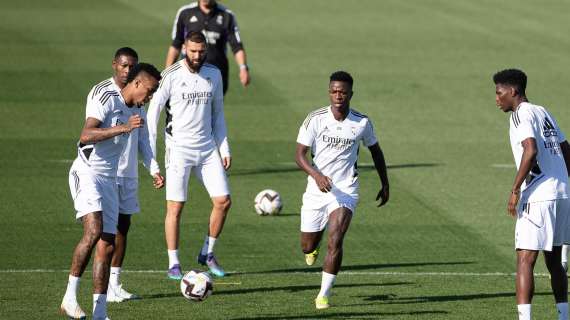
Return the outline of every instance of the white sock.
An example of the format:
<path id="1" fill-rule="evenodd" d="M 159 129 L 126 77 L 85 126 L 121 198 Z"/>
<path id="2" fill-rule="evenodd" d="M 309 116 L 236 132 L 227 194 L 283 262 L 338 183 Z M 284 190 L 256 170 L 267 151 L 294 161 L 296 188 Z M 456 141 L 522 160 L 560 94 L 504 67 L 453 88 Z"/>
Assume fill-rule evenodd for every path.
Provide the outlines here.
<path id="1" fill-rule="evenodd" d="M 558 313 L 558 319 L 561 320 L 568 320 L 568 302 L 565 302 L 561 303 L 557 303 L 556 306 Z"/>
<path id="2" fill-rule="evenodd" d="M 115 287 L 120 285 L 120 279 L 121 267 L 112 267 L 111 266 L 110 271 L 109 285 L 114 286 L 116 286 Z"/>
<path id="3" fill-rule="evenodd" d="M 169 263 L 169 269 L 173 267 L 174 265 L 179 264 L 180 264 L 178 257 L 178 250 L 166 250 L 168 251 Z"/>
<path id="4" fill-rule="evenodd" d="M 105 319 L 107 315 L 107 311 L 106 304 L 107 299 L 106 294 L 93 294 L 93 318 L 101 319 Z"/>
<path id="5" fill-rule="evenodd" d="M 568 262 L 568 257 L 569 245 L 566 245 L 566 244 L 562 246 L 562 250 L 561 261 L 563 263 Z"/>
<path id="6" fill-rule="evenodd" d="M 68 282 L 66 292 L 64 296 L 64 300 L 77 301 L 77 292 L 79 287 L 80 279 L 82 278 L 69 275 L 68 280 Z"/>
<path id="7" fill-rule="evenodd" d="M 531 320 L 531 304 L 518 304 L 517 307 L 519 316 L 519 320 Z"/>
<path id="8" fill-rule="evenodd" d="M 319 296 L 329 296 L 333 285 L 336 278 L 336 275 L 327 273 L 323 271 L 322 274 L 322 278 L 321 289 L 318 295 Z"/>
<path id="9" fill-rule="evenodd" d="M 208 254 L 213 253 L 215 244 L 217 239 L 209 236 L 206 236 L 203 246 L 201 250 L 201 254 L 203 255 L 207 255 Z"/>

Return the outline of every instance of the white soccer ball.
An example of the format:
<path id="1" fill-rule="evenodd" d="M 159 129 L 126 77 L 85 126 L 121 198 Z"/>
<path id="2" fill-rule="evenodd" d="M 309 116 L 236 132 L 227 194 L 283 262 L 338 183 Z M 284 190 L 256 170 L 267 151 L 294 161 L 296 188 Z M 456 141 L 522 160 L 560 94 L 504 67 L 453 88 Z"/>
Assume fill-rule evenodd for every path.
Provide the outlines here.
<path id="1" fill-rule="evenodd" d="M 180 282 L 180 287 L 182 295 L 187 299 L 193 301 L 202 301 L 212 294 L 213 288 L 213 283 L 211 278 L 207 272 L 203 272 L 193 270 L 186 273 Z"/>
<path id="2" fill-rule="evenodd" d="M 270 189 L 266 189 L 258 193 L 255 198 L 254 208 L 259 215 L 275 215 L 279 214 L 283 206 L 279 193 L 275 191 Z"/>

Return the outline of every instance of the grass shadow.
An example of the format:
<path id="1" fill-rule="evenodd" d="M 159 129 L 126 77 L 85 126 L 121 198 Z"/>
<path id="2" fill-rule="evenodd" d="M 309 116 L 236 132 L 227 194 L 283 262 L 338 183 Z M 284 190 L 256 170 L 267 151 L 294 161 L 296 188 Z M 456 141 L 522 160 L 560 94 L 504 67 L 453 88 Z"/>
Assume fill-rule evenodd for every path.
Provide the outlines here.
<path id="1" fill-rule="evenodd" d="M 457 261 L 455 262 L 428 262 L 406 263 L 373 264 L 359 265 L 352 265 L 342 266 L 341 272 L 346 271 L 352 271 L 371 270 L 391 268 L 419 267 L 424 266 L 435 266 L 458 265 L 466 265 L 476 263 L 469 261 Z M 279 269 L 263 271 L 250 272 L 236 273 L 237 274 L 260 274 L 283 273 L 307 273 L 320 272 L 321 268 L 319 265 L 315 267 L 292 268 L 286 269 Z"/>
<path id="2" fill-rule="evenodd" d="M 428 311 L 414 311 L 392 312 L 348 312 L 340 313 L 340 312 L 316 314 L 304 315 L 266 315 L 247 317 L 230 318 L 233 320 L 258 320 L 264 319 L 268 320 L 281 319 L 291 320 L 300 319 L 344 319 L 348 318 L 369 319 L 376 319 L 387 316 L 411 316 L 415 318 L 421 316 L 425 316 L 429 319 L 433 319 L 433 315 L 439 315 L 448 314 L 448 311 L 434 310 Z"/>
<path id="3" fill-rule="evenodd" d="M 321 285 L 295 285 L 293 286 L 269 287 L 260 287 L 243 289 L 229 290 L 216 291 L 215 295 L 225 295 L 246 294 L 260 292 L 266 292 L 283 291 L 291 293 L 296 293 L 309 290 L 319 290 Z M 374 287 L 395 286 L 412 285 L 416 283 L 410 282 L 388 282 L 386 283 L 364 283 L 342 284 L 335 285 L 335 288 L 343 288 L 366 287 Z"/>
<path id="4" fill-rule="evenodd" d="M 354 297 L 362 297 L 364 301 L 380 302 L 383 304 L 415 304 L 426 303 L 449 302 L 466 301 L 513 297 L 513 298 L 517 295 L 513 292 L 505 292 L 503 293 L 485 293 L 462 295 L 452 295 L 430 296 L 404 297 L 398 297 L 394 295 L 388 295 L 356 296 Z M 543 292 L 539 293 L 535 293 L 535 296 L 548 296 L 552 294 L 548 292 Z M 372 305 L 375 303 L 370 303 L 366 304 L 353 304 L 349 306 L 359 306 Z"/>
<path id="5" fill-rule="evenodd" d="M 230 172 L 228 172 L 228 176 L 244 176 L 251 175 L 268 174 L 281 173 L 298 172 L 302 171 L 294 164 L 287 165 L 279 164 L 271 167 L 264 167 L 249 169 L 234 169 Z M 421 168 L 424 168 L 441 166 L 444 164 L 438 163 L 410 163 L 408 164 L 397 164 L 387 165 L 387 169 L 391 170 L 396 169 Z M 359 170 L 375 170 L 374 165 L 372 164 L 359 164 L 358 167 Z"/>

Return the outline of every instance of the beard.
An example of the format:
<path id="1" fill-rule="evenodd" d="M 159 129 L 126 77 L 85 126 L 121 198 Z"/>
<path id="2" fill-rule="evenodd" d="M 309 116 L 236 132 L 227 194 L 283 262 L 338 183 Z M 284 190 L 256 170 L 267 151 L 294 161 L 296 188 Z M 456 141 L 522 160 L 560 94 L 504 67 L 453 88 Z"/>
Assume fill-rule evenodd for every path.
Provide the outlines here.
<path id="1" fill-rule="evenodd" d="M 185 59 L 187 63 L 191 70 L 198 72 L 203 64 L 205 60 L 205 57 L 202 59 L 198 61 L 190 59 L 187 55 L 185 58 Z"/>

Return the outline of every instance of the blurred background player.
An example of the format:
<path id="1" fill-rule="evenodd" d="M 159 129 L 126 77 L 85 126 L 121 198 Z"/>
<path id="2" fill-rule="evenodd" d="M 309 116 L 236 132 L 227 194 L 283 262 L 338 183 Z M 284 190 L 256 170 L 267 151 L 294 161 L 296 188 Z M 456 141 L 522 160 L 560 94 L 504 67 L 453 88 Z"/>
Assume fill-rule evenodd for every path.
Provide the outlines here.
<path id="1" fill-rule="evenodd" d="M 313 265 L 318 255 L 318 247 L 325 229 L 328 224 L 328 246 L 323 268 L 321 289 L 315 300 L 316 309 L 328 309 L 330 292 L 342 262 L 342 250 L 343 240 L 349 226 L 358 201 L 358 174 L 356 166 L 360 141 L 370 150 L 374 164 L 381 181 L 381 187 L 376 200 L 381 199 L 380 207 L 389 200 L 389 184 L 384 156 L 374 132 L 372 124 L 367 116 L 361 114 L 350 108 L 350 101 L 353 95 L 353 79 L 347 72 L 339 71 L 330 75 L 329 90 L 330 105 L 310 113 L 299 129 L 296 151 L 296 161 L 299 167 L 308 174 L 308 181 L 301 210 L 301 247 L 306 256 L 306 264 Z M 306 153 L 310 148 L 314 166 L 307 160 Z"/>
<path id="2" fill-rule="evenodd" d="M 531 304 L 534 292 L 534 268 L 539 251 L 543 251 L 545 263 L 551 276 L 551 285 L 560 319 L 568 320 L 567 276 L 561 264 L 561 245 L 568 240 L 568 212 L 570 204 L 566 190 L 568 183 L 568 169 L 570 165 L 570 147 L 552 115 L 543 107 L 529 103 L 525 93 L 527 78 L 524 72 L 516 69 L 507 69 L 494 74 L 493 80 L 496 86 L 496 104 L 504 112 L 511 112 L 510 121 L 510 141 L 517 168 L 517 173 L 510 194 L 507 207 L 508 214 L 516 218 L 515 245 L 517 256 L 516 291 L 517 308 L 520 320 L 531 320 Z"/>
<path id="3" fill-rule="evenodd" d="M 225 94 L 228 88 L 228 73 L 229 66 L 227 56 L 226 57 L 228 42 L 239 67 L 239 78 L 241 83 L 244 87 L 248 85 L 250 81 L 250 77 L 249 70 L 246 59 L 246 55 L 240 35 L 235 16 L 230 10 L 219 4 L 214 0 L 200 0 L 184 6 L 179 9 L 175 17 L 172 35 L 173 40 L 167 54 L 165 68 L 173 64 L 179 57 L 186 35 L 191 32 L 201 32 L 205 35 L 207 42 L 207 53 L 206 62 L 215 66 L 221 71 L 223 83 L 223 94 Z"/>
<path id="4" fill-rule="evenodd" d="M 163 77 L 158 90 L 151 101 L 148 112 L 148 125 L 153 153 L 156 157 L 156 146 L 157 126 L 161 111 L 166 105 L 166 120 L 165 136 L 166 154 L 165 158 L 167 211 L 165 221 L 165 232 L 169 261 L 168 277 L 172 279 L 182 279 L 182 273 L 178 256 L 180 215 L 187 199 L 189 176 L 193 173 L 202 182 L 210 196 L 213 206 L 210 217 L 208 233 L 197 259 L 200 264 L 206 265 L 213 274 L 220 277 L 226 275 L 214 256 L 214 246 L 222 230 L 231 202 L 228 183 L 225 171 L 231 167 L 231 159 L 224 116 L 223 104 L 222 81 L 219 69 L 211 64 L 204 63 L 207 49 L 205 36 L 200 32 L 190 32 L 186 37 L 185 43 L 186 57 L 163 71 Z"/>
<path id="5" fill-rule="evenodd" d="M 140 212 L 138 196 L 138 152 L 142 154 L 144 166 L 148 169 L 155 182 L 155 188 L 161 188 L 164 184 L 164 180 L 160 173 L 160 169 L 157 162 L 152 156 L 148 136 L 147 128 L 137 129 L 132 131 L 128 138 L 125 149 L 120 158 L 117 175 L 119 202 L 119 214 L 117 232 L 115 236 L 115 247 L 111 263 L 109 286 L 107 292 L 107 302 L 118 302 L 138 298 L 124 289 L 120 280 L 120 274 L 126 251 L 127 237 L 131 222 L 131 215 Z M 128 73 L 132 67 L 138 63 L 138 55 L 134 49 L 124 46 L 116 51 L 112 64 L 114 73 L 112 77 L 103 81 L 91 89 L 89 98 L 107 90 L 120 91 L 126 84 Z M 144 122 L 146 118 L 146 113 L 143 107 L 131 108 L 132 114 L 138 114 Z"/>
<path id="6" fill-rule="evenodd" d="M 98 95 L 88 97 L 86 109 L 86 118 L 78 146 L 78 156 L 71 167 L 69 175 L 69 184 L 76 211 L 76 218 L 82 221 L 84 233 L 82 238 L 74 250 L 67 288 L 61 306 L 61 312 L 74 319 L 85 319 L 85 314 L 78 304 L 76 297 L 80 279 L 89 261 L 93 248 L 96 248 L 93 266 L 93 319 L 107 319 L 106 296 L 109 278 L 109 270 L 114 247 L 114 240 L 117 229 L 119 208 L 116 178 L 120 157 L 130 134 L 133 130 L 143 126 L 143 121 L 140 116 L 132 114 L 132 108 L 142 105 L 148 101 L 158 86 L 161 74 L 150 64 L 137 64 L 129 71 L 125 86 L 119 91 L 108 89 Z"/>

